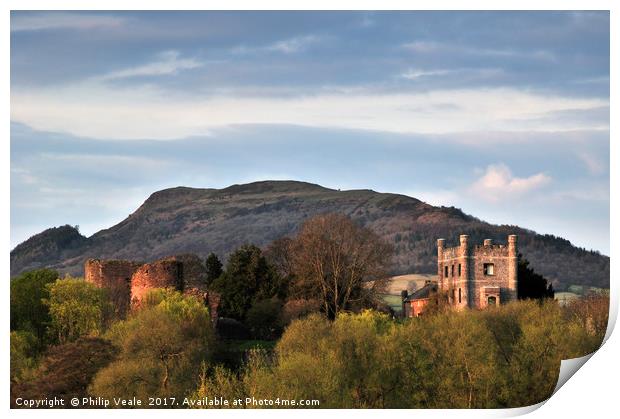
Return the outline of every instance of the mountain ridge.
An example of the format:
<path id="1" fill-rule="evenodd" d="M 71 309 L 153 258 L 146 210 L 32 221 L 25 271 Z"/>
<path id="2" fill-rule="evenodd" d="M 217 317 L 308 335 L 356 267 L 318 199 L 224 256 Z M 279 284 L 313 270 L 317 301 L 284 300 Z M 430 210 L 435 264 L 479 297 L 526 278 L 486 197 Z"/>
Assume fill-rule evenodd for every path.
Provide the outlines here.
<path id="1" fill-rule="evenodd" d="M 508 234 L 519 234 L 519 248 L 535 269 L 551 279 L 558 288 L 572 284 L 609 287 L 609 257 L 573 246 L 568 240 L 550 235 L 542 235 L 518 226 L 498 225 L 487 223 L 454 207 L 434 206 L 409 196 L 363 189 L 341 191 L 306 182 L 288 181 L 262 181 L 233 185 L 220 189 L 209 188 L 173 187 L 154 192 L 129 217 L 86 238 L 71 226 L 53 227 L 35 235 L 15 247 L 11 252 L 11 276 L 30 269 L 49 267 L 75 275 L 81 275 L 84 260 L 90 257 L 131 259 L 147 261 L 174 254 L 195 253 L 203 257 L 212 251 L 224 258 L 239 245 L 250 242 L 264 247 L 275 239 L 294 234 L 305 219 L 320 213 L 339 212 L 372 229 L 395 247 L 393 274 L 415 273 L 433 273 L 436 269 L 436 238 L 447 238 L 447 245 L 455 245 L 459 234 L 469 234 L 473 244 L 488 238 L 504 243 Z"/>

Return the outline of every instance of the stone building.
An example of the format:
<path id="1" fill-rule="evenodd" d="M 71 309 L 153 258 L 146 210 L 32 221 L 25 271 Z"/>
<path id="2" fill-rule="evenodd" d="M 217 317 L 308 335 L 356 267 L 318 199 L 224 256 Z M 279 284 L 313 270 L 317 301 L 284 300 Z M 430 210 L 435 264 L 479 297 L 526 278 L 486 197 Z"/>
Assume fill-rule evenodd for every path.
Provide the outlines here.
<path id="1" fill-rule="evenodd" d="M 439 289 L 447 294 L 449 304 L 459 309 L 467 307 L 474 308 L 484 308 L 490 305 L 502 304 L 517 298 L 517 235 L 508 235 L 507 244 L 493 244 L 492 240 L 486 238 L 482 245 L 470 245 L 467 235 L 460 235 L 460 245 L 455 247 L 445 247 L 445 239 L 437 240 Z"/>
<path id="2" fill-rule="evenodd" d="M 188 254 L 163 258 L 147 264 L 124 260 L 112 260 L 88 259 L 84 266 L 84 279 L 99 287 L 108 289 L 118 318 L 124 318 L 131 308 L 139 308 L 149 290 L 156 288 L 165 288 L 178 290 L 187 295 L 193 295 L 203 300 L 205 304 L 209 306 L 211 318 L 215 324 L 218 317 L 217 311 L 220 299 L 218 294 L 208 290 L 205 283 L 206 269 L 200 258 L 195 255 Z"/>
<path id="3" fill-rule="evenodd" d="M 438 287 L 438 282 L 427 280 L 423 287 L 409 295 L 407 290 L 402 291 L 401 295 L 402 299 L 402 315 L 405 317 L 418 317 L 424 314 L 427 309 L 428 304 L 438 304 L 437 298 L 433 298 L 437 295 Z"/>
<path id="4" fill-rule="evenodd" d="M 438 260 L 438 282 L 427 281 L 424 287 L 410 295 L 404 290 L 402 294 L 403 312 L 403 317 L 416 317 L 423 314 L 428 304 L 433 303 L 438 304 L 445 301 L 456 309 L 471 308 L 484 308 L 490 305 L 497 305 L 517 299 L 517 235 L 508 235 L 507 244 L 493 244 L 492 240 L 486 238 L 482 245 L 469 245 L 468 235 L 460 235 L 459 246 L 453 247 L 445 247 L 445 240 L 440 238 L 437 242 Z"/>

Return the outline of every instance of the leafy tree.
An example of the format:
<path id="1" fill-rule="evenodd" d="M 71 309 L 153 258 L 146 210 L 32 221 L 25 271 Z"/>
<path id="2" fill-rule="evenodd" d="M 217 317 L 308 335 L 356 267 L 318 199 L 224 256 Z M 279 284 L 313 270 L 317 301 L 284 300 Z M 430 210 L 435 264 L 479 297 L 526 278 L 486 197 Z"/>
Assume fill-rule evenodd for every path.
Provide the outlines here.
<path id="1" fill-rule="evenodd" d="M 17 397 L 28 399 L 38 399 L 58 397 L 65 400 L 65 405 L 69 405 L 69 400 L 74 397 L 82 398 L 87 396 L 86 389 L 97 372 L 111 362 L 117 354 L 117 350 L 109 341 L 99 338 L 87 337 L 65 344 L 51 347 L 42 359 L 41 364 L 31 379 L 19 383 L 11 387 L 12 405 Z"/>
<path id="2" fill-rule="evenodd" d="M 41 269 L 27 272 L 11 280 L 10 287 L 10 324 L 11 330 L 23 330 L 32 331 L 41 345 L 44 340 L 47 326 L 50 321 L 49 308 L 43 301 L 49 297 L 49 291 L 47 285 L 57 280 L 59 276 L 56 271 L 47 269 Z"/>
<path id="3" fill-rule="evenodd" d="M 561 359 L 582 356 L 596 349 L 600 342 L 580 314 L 563 308 L 551 301 L 520 301 L 486 310 L 440 311 L 428 316 L 395 322 L 389 316 L 366 310 L 358 314 L 340 314 L 333 322 L 316 314 L 292 322 L 277 345 L 273 356 L 251 357 L 238 376 L 223 370 L 205 381 L 202 391 L 230 393 L 231 388 L 247 397 L 262 398 L 319 399 L 323 408 L 496 408 L 525 406 L 541 402 L 550 396 L 556 384 Z"/>
<path id="4" fill-rule="evenodd" d="M 30 376 L 36 364 L 36 357 L 38 354 L 38 342 L 36 337 L 32 332 L 24 331 L 10 331 L 10 375 L 12 383 L 21 381 Z"/>
<path id="5" fill-rule="evenodd" d="M 386 282 L 376 279 L 385 277 L 386 269 L 393 249 L 370 229 L 359 226 L 346 216 L 338 214 L 327 214 L 314 217 L 304 223 L 292 246 L 292 260 L 295 279 L 294 292 L 307 298 L 315 298 L 321 301 L 324 313 L 331 319 L 335 319 L 341 311 L 354 310 L 374 305 L 376 294 L 382 290 Z M 368 279 L 375 279 L 369 287 Z"/>
<path id="6" fill-rule="evenodd" d="M 211 252 L 206 259 L 206 276 L 207 284 L 209 285 L 213 283 L 223 273 L 222 264 L 220 260 L 216 254 Z"/>
<path id="7" fill-rule="evenodd" d="M 150 293 L 143 308 L 131 315 L 127 320 L 116 323 L 106 335 L 120 350 L 118 359 L 97 374 L 89 390 L 92 395 L 110 398 L 117 397 L 129 398 L 136 397 L 146 402 L 149 397 L 184 397 L 194 390 L 201 364 L 210 360 L 214 345 L 214 335 L 208 309 L 197 298 L 169 290 L 155 290 Z"/>
<path id="8" fill-rule="evenodd" d="M 216 395 L 223 398 L 231 403 L 235 399 L 240 399 L 244 400 L 246 397 L 245 388 L 243 384 L 235 373 L 219 365 L 214 368 L 212 374 L 208 374 L 207 368 L 203 364 L 198 389 L 191 395 L 190 399 L 195 400 L 201 400 L 207 397 L 212 397 Z M 196 408 L 234 408 L 233 404 L 226 406 L 222 405 L 214 406 L 206 405 L 192 406 Z"/>
<path id="9" fill-rule="evenodd" d="M 258 301 L 248 310 L 246 317 L 246 321 L 254 337 L 258 339 L 274 339 L 281 335 L 282 329 L 282 321 L 281 317 L 282 309 L 282 302 L 276 298 Z"/>
<path id="10" fill-rule="evenodd" d="M 97 335 L 103 332 L 105 316 L 111 309 L 106 291 L 80 278 L 65 278 L 48 285 L 49 297 L 45 302 L 48 306 L 51 319 L 49 330 L 51 336 L 53 336 L 62 344 L 73 341 L 83 336 L 92 335 Z"/>
<path id="11" fill-rule="evenodd" d="M 546 280 L 543 276 L 535 272 L 529 265 L 529 261 L 520 254 L 518 256 L 518 269 L 517 273 L 518 277 L 518 289 L 517 291 L 519 299 L 534 299 L 553 298 L 554 294 L 553 285 Z"/>
<path id="12" fill-rule="evenodd" d="M 213 288 L 221 294 L 221 300 L 219 312 L 223 317 L 230 317 L 244 321 L 248 311 L 256 301 L 268 299 L 275 297 L 282 297 L 285 292 L 285 283 L 268 262 L 258 247 L 253 245 L 243 245 L 229 256 L 225 271 L 213 284 Z"/>

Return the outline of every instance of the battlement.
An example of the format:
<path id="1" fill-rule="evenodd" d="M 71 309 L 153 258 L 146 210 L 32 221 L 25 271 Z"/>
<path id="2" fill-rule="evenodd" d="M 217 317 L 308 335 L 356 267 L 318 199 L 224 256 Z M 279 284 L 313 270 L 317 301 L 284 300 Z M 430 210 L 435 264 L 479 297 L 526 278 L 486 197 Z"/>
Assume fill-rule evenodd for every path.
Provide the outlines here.
<path id="1" fill-rule="evenodd" d="M 459 235 L 459 246 L 445 247 L 445 239 L 438 239 L 437 246 L 438 277 L 441 290 L 448 292 L 448 297 L 452 304 L 458 307 L 474 307 L 481 308 L 491 304 L 495 304 L 516 299 L 517 287 L 517 235 L 509 235 L 506 244 L 494 244 L 491 239 L 485 239 L 482 244 L 469 245 L 469 235 Z"/>

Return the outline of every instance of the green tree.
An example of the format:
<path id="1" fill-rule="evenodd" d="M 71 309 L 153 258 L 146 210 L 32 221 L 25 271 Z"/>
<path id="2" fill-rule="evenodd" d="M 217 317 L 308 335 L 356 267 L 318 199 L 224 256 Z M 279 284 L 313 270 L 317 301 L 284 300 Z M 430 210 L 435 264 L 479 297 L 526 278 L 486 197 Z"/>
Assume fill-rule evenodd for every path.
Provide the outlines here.
<path id="1" fill-rule="evenodd" d="M 518 291 L 518 299 L 534 299 L 553 298 L 554 294 L 553 285 L 546 280 L 543 276 L 537 273 L 529 266 L 530 264 L 528 260 L 524 258 L 522 254 L 518 254 Z"/>
<path id="2" fill-rule="evenodd" d="M 221 294 L 220 312 L 222 316 L 244 321 L 248 311 L 256 301 L 268 299 L 275 297 L 282 297 L 285 293 L 285 284 L 272 265 L 270 265 L 258 247 L 253 245 L 243 245 L 230 255 L 224 272 L 213 284 L 213 288 Z"/>
<path id="3" fill-rule="evenodd" d="M 184 397 L 194 391 L 199 374 L 201 364 L 210 360 L 214 347 L 214 335 L 208 309 L 197 298 L 169 290 L 154 290 L 148 295 L 145 306 L 130 316 L 127 320 L 116 323 L 106 335 L 120 350 L 118 359 L 96 375 L 89 391 L 92 395 L 110 398 L 117 397 L 129 398 L 136 397 L 146 402 L 149 397 Z"/>
<path id="4" fill-rule="evenodd" d="M 41 269 L 27 272 L 11 280 L 10 285 L 10 324 L 11 330 L 25 330 L 32 331 L 36 337 L 40 347 L 45 338 L 46 329 L 50 321 L 49 308 L 43 301 L 49 297 L 49 291 L 47 285 L 57 280 L 59 276 L 56 271 L 47 269 Z"/>
<path id="5" fill-rule="evenodd" d="M 223 272 L 222 265 L 221 261 L 215 253 L 211 252 L 206 259 L 206 275 L 207 285 L 211 285 Z"/>
<path id="6" fill-rule="evenodd" d="M 62 344 L 73 341 L 83 336 L 91 335 L 96 336 L 103 332 L 105 316 L 110 310 L 110 305 L 106 291 L 80 278 L 68 278 L 60 279 L 53 283 L 48 285 L 49 297 L 45 302 L 48 306 L 51 320 L 49 329 L 50 335 L 55 337 L 58 342 Z"/>
<path id="7" fill-rule="evenodd" d="M 282 313 L 282 302 L 276 298 L 271 299 L 256 301 L 248 311 L 246 317 L 246 322 L 254 337 L 258 339 L 274 339 L 280 336 L 283 327 L 281 315 Z"/>
<path id="8" fill-rule="evenodd" d="M 30 376 L 36 364 L 36 358 L 38 354 L 38 342 L 36 337 L 32 332 L 26 331 L 10 331 L 10 372 L 11 382 L 19 382 Z"/>

